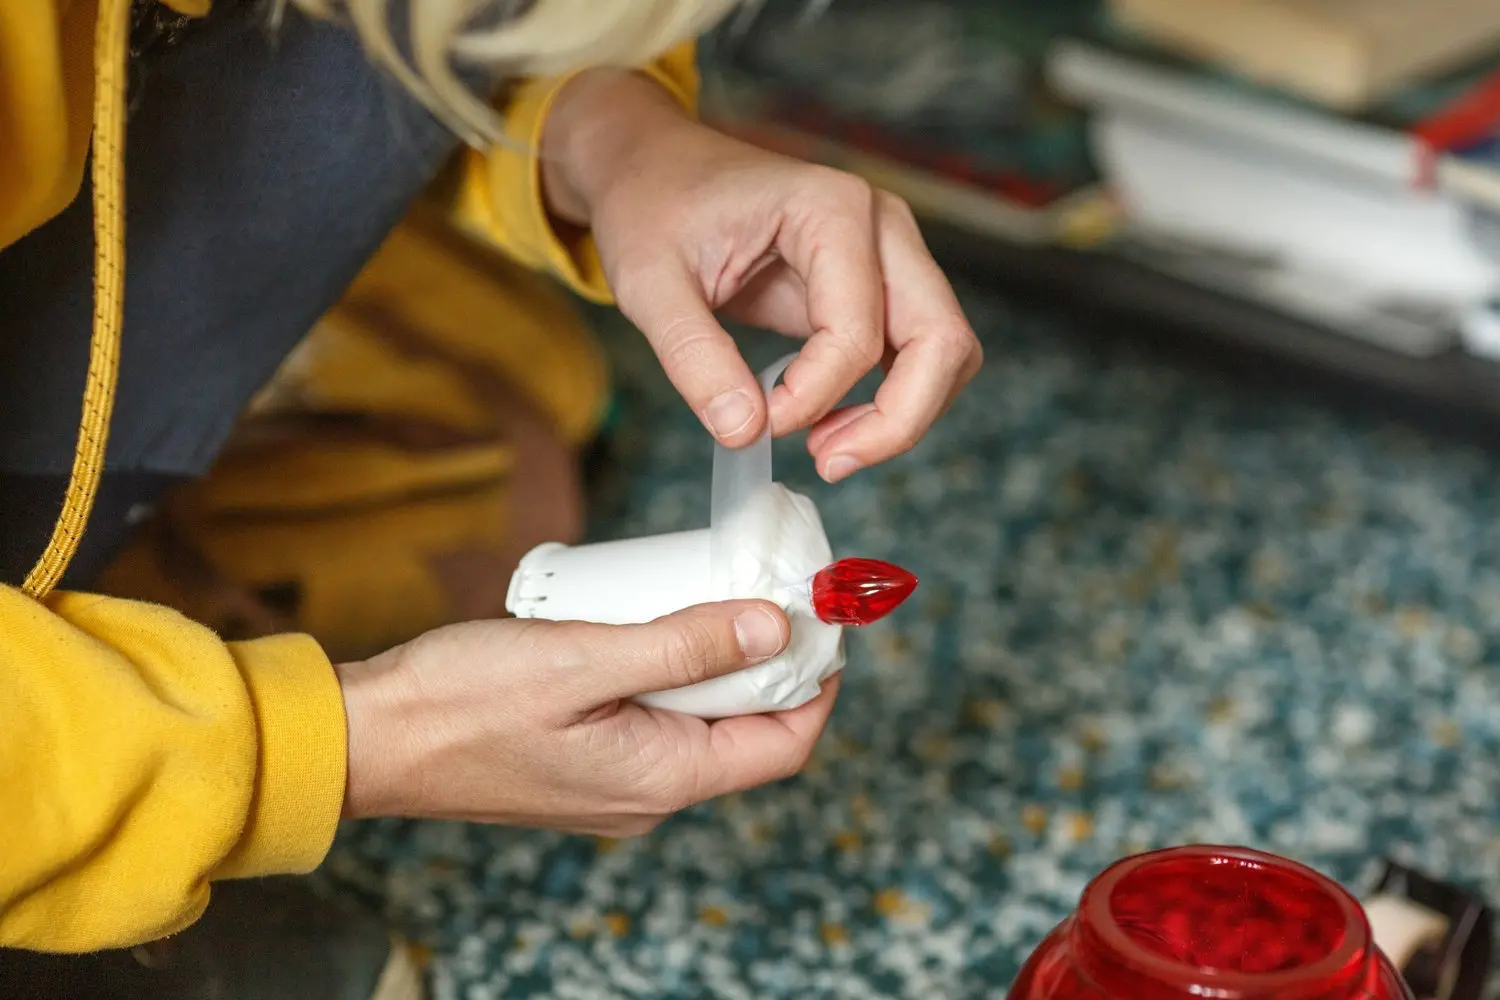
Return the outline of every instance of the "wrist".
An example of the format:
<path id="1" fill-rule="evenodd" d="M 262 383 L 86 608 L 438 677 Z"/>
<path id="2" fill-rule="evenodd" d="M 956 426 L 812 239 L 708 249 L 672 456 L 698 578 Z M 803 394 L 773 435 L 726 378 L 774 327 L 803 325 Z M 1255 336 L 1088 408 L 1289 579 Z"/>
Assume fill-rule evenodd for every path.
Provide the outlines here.
<path id="1" fill-rule="evenodd" d="M 664 88 L 644 74 L 630 70 L 604 68 L 585 71 L 570 79 L 557 94 L 544 126 L 540 154 L 544 195 L 549 211 L 566 223 L 588 227 L 596 208 L 615 179 L 633 171 L 643 149 L 677 128 L 694 124 L 675 98 Z"/>
<path id="2" fill-rule="evenodd" d="M 346 820 L 401 815 L 401 775 L 409 770 L 404 763 L 409 754 L 405 720 L 410 720 L 410 702 L 403 690 L 399 648 L 367 660 L 335 666 L 344 702 L 347 730 L 348 762 L 342 815 Z"/>

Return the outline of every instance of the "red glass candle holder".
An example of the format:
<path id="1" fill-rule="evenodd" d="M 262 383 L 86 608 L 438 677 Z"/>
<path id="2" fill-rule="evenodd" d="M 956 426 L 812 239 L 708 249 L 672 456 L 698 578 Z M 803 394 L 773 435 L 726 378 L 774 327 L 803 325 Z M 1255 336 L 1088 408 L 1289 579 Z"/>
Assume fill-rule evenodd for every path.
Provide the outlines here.
<path id="1" fill-rule="evenodd" d="M 1117 863 L 1094 880 L 1084 892 L 1078 910 L 1048 936 L 1024 966 L 1009 994 L 1009 1000 L 1185 1000 L 1208 997 L 1217 1000 L 1413 1000 L 1398 971 L 1375 946 L 1361 905 L 1336 883 L 1307 867 L 1268 854 L 1240 848 L 1184 847 L 1140 855 Z"/>

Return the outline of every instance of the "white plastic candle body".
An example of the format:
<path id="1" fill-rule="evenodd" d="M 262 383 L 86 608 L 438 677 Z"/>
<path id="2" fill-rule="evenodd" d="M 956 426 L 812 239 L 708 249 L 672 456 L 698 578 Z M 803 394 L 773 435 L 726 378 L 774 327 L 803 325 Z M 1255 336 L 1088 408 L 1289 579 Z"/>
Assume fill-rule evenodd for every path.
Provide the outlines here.
<path id="1" fill-rule="evenodd" d="M 557 621 L 584 621 L 616 625 L 643 623 L 708 600 L 709 581 L 709 530 L 696 530 L 571 547 L 557 543 L 546 543 L 527 553 L 513 577 L 505 606 L 517 618 L 539 618 Z"/>
<path id="2" fill-rule="evenodd" d="M 709 719 L 797 708 L 817 696 L 822 682 L 843 666 L 842 628 L 819 621 L 811 605 L 810 581 L 832 558 L 831 548 L 814 503 L 772 481 L 770 429 L 755 443 L 737 452 L 717 445 L 714 458 L 710 528 L 576 547 L 547 543 L 526 555 L 512 580 L 506 606 L 516 617 L 618 624 L 639 624 L 699 604 L 724 600 L 758 598 L 776 602 L 786 613 L 792 628 L 788 648 L 778 657 L 742 671 L 679 689 L 645 694 L 638 702 Z M 759 381 L 767 397 L 794 354 L 765 369 Z"/>
<path id="3" fill-rule="evenodd" d="M 777 483 L 735 513 L 746 522 L 732 536 L 739 540 L 730 554 L 730 592 L 733 597 L 772 600 L 786 611 L 792 629 L 789 647 L 782 655 L 753 667 L 687 687 L 642 695 L 640 703 L 710 719 L 795 708 L 815 698 L 823 681 L 842 667 L 842 629 L 819 620 L 813 612 L 808 584 L 812 576 L 832 560 L 831 548 L 814 504 Z M 570 547 L 550 542 L 528 553 L 512 579 L 506 608 L 517 617 L 619 624 L 641 623 L 694 605 L 721 599 L 711 579 L 708 529 Z"/>

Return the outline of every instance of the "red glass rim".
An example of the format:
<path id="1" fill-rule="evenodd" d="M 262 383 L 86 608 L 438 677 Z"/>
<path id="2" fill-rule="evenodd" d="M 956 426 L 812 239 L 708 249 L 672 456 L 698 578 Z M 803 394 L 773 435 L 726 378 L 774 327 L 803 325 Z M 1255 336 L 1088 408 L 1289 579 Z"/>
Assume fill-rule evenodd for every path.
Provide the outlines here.
<path id="1" fill-rule="evenodd" d="M 1270 995 L 1283 997 L 1324 996 L 1330 981 L 1346 974 L 1350 964 L 1374 951 L 1368 921 L 1359 902 L 1339 884 L 1316 870 L 1285 858 L 1249 848 L 1193 845 L 1147 852 L 1119 861 L 1099 875 L 1082 894 L 1078 914 L 1092 938 L 1140 975 L 1167 983 L 1192 979 L 1195 995 L 1221 1000 L 1255 1000 Z M 1211 864 L 1222 860 L 1273 869 L 1308 879 L 1310 885 L 1323 890 L 1343 914 L 1347 930 L 1341 943 L 1320 959 L 1297 968 L 1265 973 L 1200 968 L 1151 951 L 1132 938 L 1116 920 L 1112 904 L 1113 893 L 1123 880 L 1158 862 L 1192 860 L 1196 858 Z"/>

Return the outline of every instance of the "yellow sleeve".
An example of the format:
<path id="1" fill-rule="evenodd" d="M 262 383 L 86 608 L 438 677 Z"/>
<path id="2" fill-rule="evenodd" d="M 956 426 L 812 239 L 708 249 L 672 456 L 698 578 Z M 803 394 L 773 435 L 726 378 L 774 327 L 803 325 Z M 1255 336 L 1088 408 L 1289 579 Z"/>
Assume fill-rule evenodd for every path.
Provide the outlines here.
<path id="1" fill-rule="evenodd" d="M 283 636 L 246 643 L 223 644 L 212 632 L 160 606 L 81 594 L 56 594 L 41 605 L 13 588 L 0 587 L 0 946 L 73 953 L 136 944 L 174 933 L 196 920 L 207 904 L 211 880 L 308 871 L 320 863 L 332 840 L 342 807 L 346 761 L 346 733 L 340 689 L 327 657 L 309 637 Z"/>
<path id="2" fill-rule="evenodd" d="M 511 91 L 503 107 L 506 124 L 506 143 L 486 152 L 466 151 L 462 157 L 454 207 L 455 220 L 461 228 L 491 243 L 523 265 L 552 273 L 578 294 L 599 304 L 609 304 L 612 299 L 592 237 L 586 233 L 564 237 L 554 227 L 543 198 L 541 172 L 536 154 L 552 102 L 571 77 L 526 80 Z M 644 71 L 682 102 L 687 111 L 697 114 L 699 86 L 695 45 L 685 43 L 673 49 Z"/>

